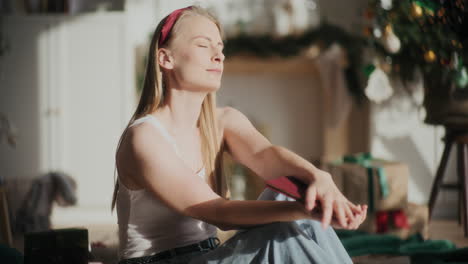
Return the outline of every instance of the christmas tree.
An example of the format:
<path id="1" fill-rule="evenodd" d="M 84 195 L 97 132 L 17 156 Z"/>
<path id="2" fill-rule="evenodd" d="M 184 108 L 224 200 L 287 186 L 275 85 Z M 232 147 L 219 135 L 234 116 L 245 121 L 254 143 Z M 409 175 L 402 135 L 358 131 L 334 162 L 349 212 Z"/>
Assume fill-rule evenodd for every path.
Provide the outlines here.
<path id="1" fill-rule="evenodd" d="M 365 14 L 367 25 L 365 29 L 365 35 L 377 53 L 384 57 L 386 62 L 391 65 L 391 73 L 398 73 L 403 80 L 413 80 L 415 70 L 419 69 L 425 74 L 440 74 L 446 76 L 453 81 L 457 88 L 466 88 L 468 84 L 467 66 L 468 60 L 468 0 L 404 0 L 400 1 L 384 0 L 371 0 Z"/>
<path id="2" fill-rule="evenodd" d="M 373 63 L 366 67 L 366 74 L 370 77 L 366 93 L 369 98 L 373 97 L 381 101 L 389 97 L 392 91 L 388 81 L 387 75 L 400 77 L 404 84 L 415 79 L 417 70 L 423 74 L 425 92 L 424 105 L 427 111 L 426 122 L 432 124 L 443 124 L 468 125 L 468 119 L 468 0 L 403 0 L 399 1 L 387 0 L 370 0 L 369 5 L 364 14 L 366 23 L 364 33 L 369 45 L 375 56 Z"/>

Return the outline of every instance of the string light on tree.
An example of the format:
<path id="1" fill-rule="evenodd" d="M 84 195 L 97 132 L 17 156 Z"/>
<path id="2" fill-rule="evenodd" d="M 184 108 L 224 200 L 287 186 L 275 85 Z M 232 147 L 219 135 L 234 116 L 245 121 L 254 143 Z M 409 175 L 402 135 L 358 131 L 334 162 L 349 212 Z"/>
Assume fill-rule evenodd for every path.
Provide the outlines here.
<path id="1" fill-rule="evenodd" d="M 381 7 L 386 10 L 390 10 L 391 9 L 393 4 L 393 0 L 381 0 Z"/>
<path id="2" fill-rule="evenodd" d="M 383 38 L 383 42 L 385 49 L 389 52 L 393 54 L 397 53 L 400 49 L 401 45 L 401 42 L 399 38 L 394 34 L 393 29 L 391 25 L 387 25 L 385 28 L 385 34 Z"/>
<path id="3" fill-rule="evenodd" d="M 437 59 L 437 57 L 434 51 L 432 50 L 428 50 L 428 51 L 424 53 L 424 59 L 428 62 L 432 63 L 433 62 Z"/>
<path id="4" fill-rule="evenodd" d="M 423 15 L 423 11 L 422 7 L 417 4 L 418 3 L 413 2 L 412 5 L 412 15 L 415 17 L 421 17 Z"/>

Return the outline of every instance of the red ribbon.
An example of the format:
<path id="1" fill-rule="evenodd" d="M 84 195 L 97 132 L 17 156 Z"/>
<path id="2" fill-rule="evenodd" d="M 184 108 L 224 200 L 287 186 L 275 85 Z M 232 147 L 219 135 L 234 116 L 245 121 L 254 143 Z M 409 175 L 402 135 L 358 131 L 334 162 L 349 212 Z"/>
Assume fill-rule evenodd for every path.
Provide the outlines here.
<path id="1" fill-rule="evenodd" d="M 389 223 L 390 220 L 396 228 L 403 229 L 407 229 L 410 227 L 408 221 L 407 217 L 403 210 L 399 209 L 401 210 L 389 211 L 381 211 L 377 212 L 376 217 L 376 221 L 377 233 L 384 233 L 388 231 Z"/>
<path id="2" fill-rule="evenodd" d="M 378 211 L 376 217 L 377 233 L 383 233 L 387 232 L 388 228 L 388 224 L 389 213 L 385 211 L 380 211 L 379 213 Z"/>
<path id="3" fill-rule="evenodd" d="M 163 45 L 167 40 L 170 33 L 175 23 L 182 13 L 184 11 L 192 8 L 192 6 L 188 6 L 190 7 L 187 7 L 175 10 L 170 14 L 168 16 L 161 30 L 160 38 L 158 43 L 159 47 Z"/>
<path id="4" fill-rule="evenodd" d="M 393 217 L 392 215 L 394 225 L 398 228 L 403 228 L 407 229 L 410 228 L 407 217 L 403 210 L 396 210 L 398 211 L 393 211 Z"/>

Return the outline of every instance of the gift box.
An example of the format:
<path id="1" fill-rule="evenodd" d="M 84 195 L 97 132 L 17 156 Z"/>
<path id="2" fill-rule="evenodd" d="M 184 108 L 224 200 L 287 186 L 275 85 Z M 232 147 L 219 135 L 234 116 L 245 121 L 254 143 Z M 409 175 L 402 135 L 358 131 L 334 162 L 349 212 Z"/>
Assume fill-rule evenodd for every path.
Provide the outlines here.
<path id="1" fill-rule="evenodd" d="M 331 175 L 333 180 L 335 184 L 342 193 L 344 193 L 344 171 L 337 163 L 333 162 L 322 162 L 321 160 L 318 167 L 322 170 L 326 171 Z"/>
<path id="2" fill-rule="evenodd" d="M 408 203 L 408 204 L 404 211 L 405 211 L 408 221 L 409 228 L 405 229 L 397 229 L 389 230 L 388 233 L 398 236 L 403 239 L 405 239 L 414 234 L 418 233 L 425 239 L 429 239 L 429 210 L 427 205 L 423 205 L 412 203 Z"/>
<path id="3" fill-rule="evenodd" d="M 77 228 L 71 228 L 67 229 L 59 229 L 40 232 L 33 232 L 25 234 L 24 249 L 25 256 L 24 263 L 27 264 L 43 264 L 41 263 L 54 264 L 64 263 L 71 264 L 87 264 L 89 259 L 88 242 L 88 233 L 87 229 Z"/>
<path id="4" fill-rule="evenodd" d="M 364 222 L 360 225 L 359 230 L 371 233 L 388 234 L 397 236 L 403 239 L 407 239 L 410 236 L 419 233 L 424 239 L 428 239 L 429 235 L 429 213 L 427 205 L 421 205 L 413 203 L 408 203 L 404 209 L 385 211 L 380 211 L 369 214 Z"/>
<path id="5" fill-rule="evenodd" d="M 406 164 L 399 162 L 392 162 L 373 158 L 369 153 L 353 155 L 344 157 L 342 162 L 338 165 L 340 171 L 334 179 L 340 178 L 344 195 L 352 202 L 356 204 L 368 204 L 368 213 L 401 209 L 405 208 L 407 204 L 407 197 L 409 170 Z"/>

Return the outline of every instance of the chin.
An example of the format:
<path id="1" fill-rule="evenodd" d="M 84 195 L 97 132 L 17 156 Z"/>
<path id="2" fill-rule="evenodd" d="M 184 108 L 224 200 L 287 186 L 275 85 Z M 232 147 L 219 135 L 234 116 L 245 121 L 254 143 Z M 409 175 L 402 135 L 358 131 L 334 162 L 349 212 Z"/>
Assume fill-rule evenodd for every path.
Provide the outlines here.
<path id="1" fill-rule="evenodd" d="M 207 83 L 203 85 L 202 86 L 204 91 L 210 92 L 214 92 L 218 90 L 219 90 L 220 86 L 221 86 L 220 82 L 217 82 L 213 83 Z"/>

